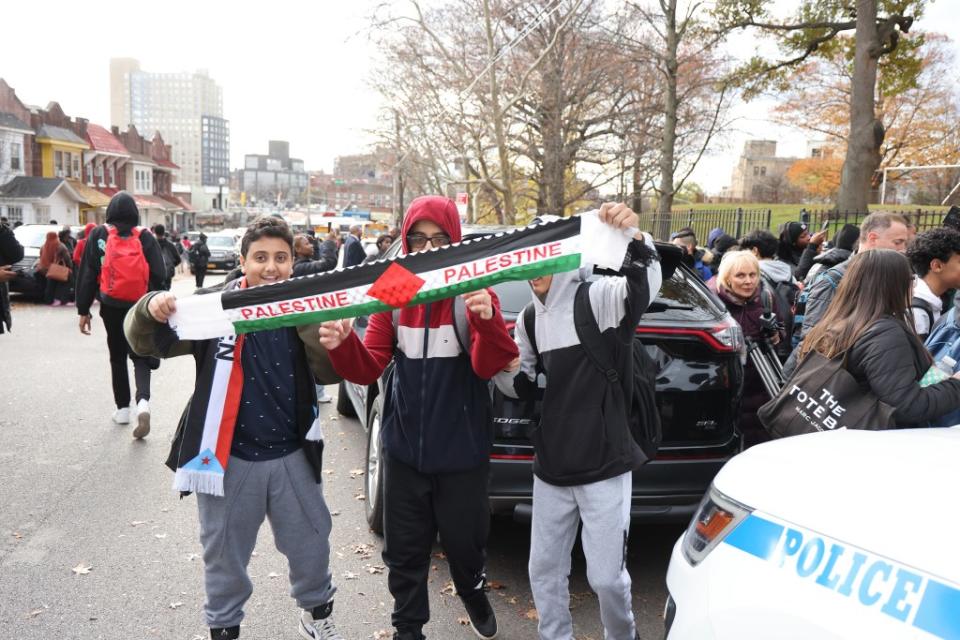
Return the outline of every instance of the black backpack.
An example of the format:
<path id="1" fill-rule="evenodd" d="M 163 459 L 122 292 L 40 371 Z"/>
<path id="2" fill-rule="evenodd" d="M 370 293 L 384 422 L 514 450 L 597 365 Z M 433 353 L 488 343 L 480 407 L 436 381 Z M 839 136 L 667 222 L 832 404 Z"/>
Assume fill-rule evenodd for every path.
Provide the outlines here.
<path id="1" fill-rule="evenodd" d="M 781 341 L 775 348 L 781 360 L 785 360 L 793 350 L 792 337 L 794 333 L 795 314 L 802 289 L 796 284 L 781 281 L 777 283 L 761 272 L 763 283 L 777 301 L 775 312 L 784 328 L 787 339 Z"/>
<path id="2" fill-rule="evenodd" d="M 628 421 L 633 438 L 649 461 L 656 456 L 662 439 L 662 426 L 655 396 L 655 388 L 658 366 L 641 342 L 631 335 L 631 347 L 632 357 L 627 360 L 629 371 L 621 372 L 617 370 L 614 358 L 610 354 L 607 342 L 603 339 L 589 301 L 590 281 L 579 284 L 574 300 L 574 320 L 577 336 L 584 353 L 596 368 L 604 374 L 610 384 L 621 386 L 621 375 L 631 376 L 632 384 L 625 387 L 630 391 L 625 403 L 629 410 Z M 538 361 L 538 369 L 542 370 L 540 354 L 535 335 L 535 307 L 531 302 L 523 311 L 524 328 Z"/>
<path id="3" fill-rule="evenodd" d="M 928 319 L 928 325 L 927 335 L 933 332 L 934 325 L 936 324 L 934 317 L 934 310 L 932 304 L 921 298 L 914 296 L 911 301 L 910 308 L 913 309 L 918 309 L 924 313 Z"/>

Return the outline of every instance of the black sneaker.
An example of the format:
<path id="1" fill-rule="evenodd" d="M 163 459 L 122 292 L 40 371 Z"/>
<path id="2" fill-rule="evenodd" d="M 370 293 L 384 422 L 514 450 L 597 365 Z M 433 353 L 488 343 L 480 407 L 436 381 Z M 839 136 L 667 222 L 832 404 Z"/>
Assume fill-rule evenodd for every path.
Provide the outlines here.
<path id="1" fill-rule="evenodd" d="M 402 630 L 397 630 L 393 635 L 393 640 L 425 640 L 425 637 L 420 630 L 415 630 L 406 629 Z"/>
<path id="2" fill-rule="evenodd" d="M 240 627 L 238 626 L 227 628 L 210 628 L 210 635 L 212 640 L 238 640 L 240 633 Z"/>
<path id="3" fill-rule="evenodd" d="M 498 631 L 498 627 L 495 615 L 484 590 L 480 589 L 475 593 L 462 599 L 470 620 L 472 629 L 478 637 L 484 640 L 491 640 L 497 637 Z"/>

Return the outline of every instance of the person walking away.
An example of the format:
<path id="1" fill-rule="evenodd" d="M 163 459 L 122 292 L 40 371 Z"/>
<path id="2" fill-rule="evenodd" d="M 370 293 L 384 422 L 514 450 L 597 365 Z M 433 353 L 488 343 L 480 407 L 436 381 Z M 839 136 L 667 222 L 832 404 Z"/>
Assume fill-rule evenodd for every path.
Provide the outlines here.
<path id="1" fill-rule="evenodd" d="M 754 341 L 768 339 L 776 347 L 786 336 L 783 325 L 784 312 L 777 308 L 776 298 L 769 289 L 763 286 L 760 274 L 760 262 L 750 250 L 729 251 L 724 255 L 713 290 L 742 329 L 745 338 Z M 749 359 L 744 368 L 744 377 L 739 424 L 746 448 L 770 439 L 756 415 L 757 409 L 768 401 L 769 397 L 758 372 Z M 781 328 L 773 333 L 760 319 L 769 311 L 775 314 Z"/>
<path id="2" fill-rule="evenodd" d="M 196 289 L 202 289 L 210 257 L 210 251 L 206 243 L 207 238 L 205 234 L 201 233 L 197 242 L 192 244 L 189 250 L 191 268 L 195 277 Z"/>
<path id="3" fill-rule="evenodd" d="M 801 222 L 787 222 L 781 228 L 777 254 L 780 260 L 791 265 L 793 269 L 793 275 L 798 281 L 802 281 L 806 276 L 820 250 L 821 246 L 826 239 L 827 233 L 823 230 L 811 235 L 806 224 Z"/>
<path id="4" fill-rule="evenodd" d="M 17 277 L 18 273 L 11 266 L 23 259 L 24 249 L 17 239 L 10 226 L 6 222 L 0 223 L 0 334 L 10 331 L 12 327 L 12 317 L 9 293 L 8 283 Z"/>
<path id="5" fill-rule="evenodd" d="M 348 267 L 358 265 L 362 263 L 366 257 L 361 238 L 362 227 L 358 225 L 353 225 L 350 228 L 344 247 L 344 261 L 343 266 Z"/>
<path id="6" fill-rule="evenodd" d="M 197 380 L 166 462 L 175 473 L 175 488 L 182 492 L 196 492 L 205 576 L 205 616 L 212 640 L 239 639 L 245 605 L 254 590 L 247 569 L 263 521 L 268 517 L 277 549 L 287 557 L 292 595 L 300 609 L 298 634 L 311 640 L 343 640 L 332 619 L 335 590 L 329 565 L 332 519 L 323 495 L 322 464 L 323 439 L 314 393 L 313 377 L 333 375 L 317 336 L 317 325 L 256 331 L 241 336 L 197 341 L 181 341 L 166 322 L 176 308 L 176 297 L 170 291 L 146 294 L 127 314 L 124 330 L 136 352 L 163 358 L 192 355 L 196 362 Z M 288 279 L 292 274 L 292 234 L 283 219 L 265 216 L 248 227 L 241 241 L 242 278 L 211 288 L 217 291 L 235 290 Z M 216 451 L 203 447 L 207 441 L 219 442 Z"/>
<path id="7" fill-rule="evenodd" d="M 97 226 L 96 223 L 91 222 L 86 224 L 80 235 L 72 254 L 72 260 L 77 269 L 79 269 L 82 262 L 83 254 L 87 240 L 91 231 Z"/>
<path id="8" fill-rule="evenodd" d="M 92 230 L 87 239 L 77 285 L 77 305 L 80 332 L 85 335 L 91 335 L 91 306 L 95 299 L 100 299 L 100 315 L 105 327 L 110 358 L 112 386 L 116 408 L 112 420 L 119 425 L 129 424 L 131 396 L 127 365 L 128 356 L 133 362 L 136 393 L 137 425 L 131 434 L 140 440 L 150 432 L 151 366 L 159 363 L 132 353 L 124 335 L 123 320 L 126 313 L 146 292 L 160 290 L 165 277 L 165 268 L 159 245 L 154 236 L 139 226 L 140 216 L 133 197 L 128 192 L 118 192 L 111 200 L 106 211 L 106 224 Z"/>
<path id="9" fill-rule="evenodd" d="M 832 241 L 832 245 L 814 258 L 813 263 L 804 280 L 804 289 L 808 289 L 817 280 L 818 276 L 823 270 L 832 268 L 849 259 L 852 255 L 859 241 L 860 228 L 852 224 L 845 224 L 837 233 Z"/>
<path id="10" fill-rule="evenodd" d="M 943 297 L 949 290 L 960 288 L 960 231 L 949 227 L 942 227 L 920 232 L 910 244 L 906 253 L 915 274 L 912 298 L 910 306 L 914 327 L 921 340 L 925 340 L 942 314 Z"/>
<path id="11" fill-rule="evenodd" d="M 815 351 L 827 358 L 845 357 L 847 370 L 863 388 L 894 409 L 892 419 L 894 428 L 922 427 L 960 407 L 960 375 L 925 386 L 920 383 L 933 364 L 933 360 L 907 319 L 913 279 L 909 261 L 898 251 L 887 249 L 876 249 L 861 253 L 850 260 L 846 272 L 822 320 L 807 335 L 798 349 L 798 361 L 801 366 L 806 356 Z"/>
<path id="12" fill-rule="evenodd" d="M 750 251 L 759 261 L 760 275 L 763 283 L 776 298 L 776 303 L 783 326 L 784 335 L 789 337 L 794 335 L 794 315 L 797 302 L 800 296 L 801 288 L 793 276 L 793 269 L 791 265 L 777 258 L 778 238 L 766 230 L 756 230 L 749 233 L 739 241 L 741 249 Z M 793 349 L 792 340 L 786 339 L 778 342 L 776 350 L 781 361 L 786 361 Z"/>
<path id="13" fill-rule="evenodd" d="M 456 591 L 464 604 L 474 631 L 484 639 L 497 635 L 497 621 L 486 595 L 485 557 L 490 517 L 487 491 L 492 443 L 490 398 L 487 381 L 517 357 L 517 349 L 506 328 L 495 293 L 484 288 L 459 298 L 402 308 L 395 314 L 389 311 L 372 314 L 361 342 L 348 320 L 323 323 L 319 335 L 338 374 L 357 384 L 374 384 L 392 359 L 396 362 L 384 395 L 381 427 L 384 516 L 383 559 L 388 568 L 388 586 L 395 603 L 392 618 L 396 640 L 422 640 L 422 627 L 429 619 L 428 581 L 431 567 L 431 547 L 438 534 L 447 557 Z M 460 219 L 454 201 L 440 196 L 423 196 L 412 201 L 404 217 L 402 240 L 405 254 L 461 241 Z"/>
<path id="14" fill-rule="evenodd" d="M 172 281 L 176 273 L 176 267 L 181 262 L 180 254 L 177 249 L 176 245 L 167 238 L 164 224 L 156 224 L 153 229 L 153 232 L 160 248 L 165 270 L 165 276 L 164 281 L 161 286 L 161 290 L 169 290 L 172 285 Z"/>
<path id="15" fill-rule="evenodd" d="M 43 300 L 46 305 L 58 306 L 69 301 L 69 282 L 62 282 L 46 276 L 54 263 L 72 269 L 73 265 L 68 249 L 60 240 L 57 232 L 49 231 L 46 235 L 44 244 L 41 248 L 40 254 L 35 271 L 44 278 L 44 295 Z"/>
<path id="16" fill-rule="evenodd" d="M 858 248 L 860 252 L 881 248 L 891 249 L 902 253 L 906 251 L 908 242 L 907 220 L 899 214 L 887 212 L 876 212 L 867 216 L 860 225 L 859 242 Z M 805 296 L 806 300 L 800 337 L 801 341 L 811 329 L 820 321 L 829 305 L 844 275 L 849 264 L 848 260 L 832 268 L 823 270 L 816 280 L 809 288 Z M 785 368 L 795 359 L 796 348 Z"/>
<path id="17" fill-rule="evenodd" d="M 541 640 L 573 638 L 573 626 L 569 603 L 569 579 L 572 549 L 580 526 L 589 584 L 598 595 L 605 639 L 633 640 L 638 636 L 632 608 L 631 581 L 625 564 L 629 529 L 633 471 L 647 460 L 631 433 L 630 417 L 633 376 L 632 368 L 635 328 L 646 308 L 659 292 L 662 281 L 661 265 L 651 236 L 637 232 L 632 241 L 619 277 L 604 277 L 586 283 L 581 269 L 532 279 L 533 313 L 526 311 L 518 318 L 514 333 L 520 354 L 520 371 L 499 373 L 494 381 L 506 396 L 533 400 L 538 393 L 537 375 L 542 371 L 546 377 L 540 422 L 534 431 L 534 479 L 529 572 L 532 593 L 539 618 L 538 631 Z M 615 385 L 624 387 L 621 393 L 612 392 L 610 380 L 596 367 L 581 340 L 576 311 L 579 298 L 584 295 L 602 340 L 621 373 Z M 639 217 L 624 204 L 603 204 L 598 215 L 604 223 L 623 230 L 639 227 Z"/>

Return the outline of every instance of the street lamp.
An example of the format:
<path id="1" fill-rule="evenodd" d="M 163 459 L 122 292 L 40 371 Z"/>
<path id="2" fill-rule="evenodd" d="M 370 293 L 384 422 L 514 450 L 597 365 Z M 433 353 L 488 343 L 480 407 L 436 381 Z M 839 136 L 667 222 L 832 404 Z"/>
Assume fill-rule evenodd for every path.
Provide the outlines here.
<path id="1" fill-rule="evenodd" d="M 219 177 L 218 180 L 219 185 L 218 202 L 218 208 L 222 213 L 223 209 L 223 198 L 222 194 L 223 192 L 223 188 L 226 183 L 226 179 L 223 177 Z"/>

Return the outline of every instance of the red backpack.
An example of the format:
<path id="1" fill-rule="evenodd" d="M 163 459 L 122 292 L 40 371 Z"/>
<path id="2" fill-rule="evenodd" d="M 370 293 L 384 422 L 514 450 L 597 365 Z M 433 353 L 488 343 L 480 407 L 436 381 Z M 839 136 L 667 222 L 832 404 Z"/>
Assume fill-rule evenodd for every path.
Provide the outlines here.
<path id="1" fill-rule="evenodd" d="M 101 267 L 99 281 L 101 293 L 116 300 L 131 302 L 137 302 L 148 290 L 149 266 L 144 255 L 142 244 L 140 240 L 141 229 L 134 226 L 129 237 L 121 237 L 114 225 L 107 225 L 108 237 L 104 251 L 104 257 Z"/>

